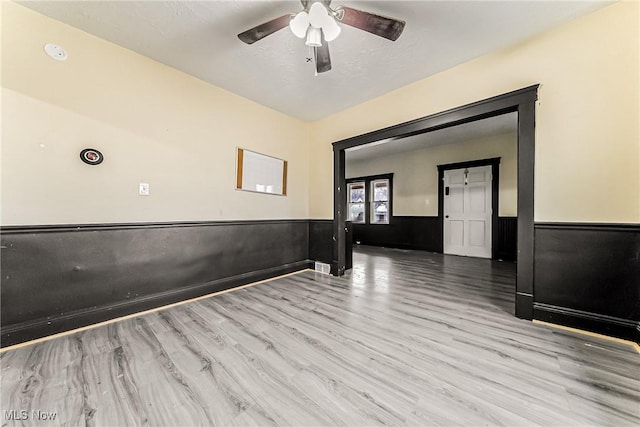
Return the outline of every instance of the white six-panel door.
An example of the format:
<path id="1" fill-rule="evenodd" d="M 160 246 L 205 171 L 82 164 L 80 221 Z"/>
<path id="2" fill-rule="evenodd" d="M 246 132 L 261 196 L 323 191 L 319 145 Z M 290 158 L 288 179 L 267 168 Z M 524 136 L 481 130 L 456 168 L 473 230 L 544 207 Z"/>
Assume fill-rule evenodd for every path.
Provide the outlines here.
<path id="1" fill-rule="evenodd" d="M 444 185 L 445 189 L 444 202 L 444 254 L 451 254 L 487 258 L 491 258 L 492 188 L 492 166 L 485 166 L 463 169 L 444 171 Z"/>

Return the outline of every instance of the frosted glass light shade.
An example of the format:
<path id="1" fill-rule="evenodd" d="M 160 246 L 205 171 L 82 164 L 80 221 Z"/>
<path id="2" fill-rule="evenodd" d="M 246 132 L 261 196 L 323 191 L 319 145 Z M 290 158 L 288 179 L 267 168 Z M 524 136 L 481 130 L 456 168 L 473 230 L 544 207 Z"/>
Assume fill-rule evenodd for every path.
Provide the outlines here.
<path id="1" fill-rule="evenodd" d="M 327 42 L 334 41 L 332 40 L 336 39 L 341 32 L 341 28 L 338 24 L 334 19 L 329 19 L 329 21 L 327 25 L 323 26 L 322 30 L 323 30 L 324 35 Z"/>
<path id="2" fill-rule="evenodd" d="M 307 34 L 307 39 L 305 44 L 308 46 L 315 47 L 319 47 L 321 46 L 322 34 L 322 30 L 318 28 L 311 26 L 308 31 Z"/>
<path id="3" fill-rule="evenodd" d="M 326 41 L 332 41 L 340 34 L 341 28 L 325 6 L 320 2 L 315 1 L 311 6 L 308 13 L 303 11 L 294 16 L 289 23 L 289 27 L 296 37 L 303 38 L 307 37 L 305 44 L 308 46 L 317 47 L 321 46 L 323 32 Z"/>
<path id="4" fill-rule="evenodd" d="M 328 14 L 326 7 L 322 3 L 316 2 L 311 6 L 309 11 L 310 25 L 316 28 L 323 28 L 327 24 L 329 20 L 333 20 Z"/>
<path id="5" fill-rule="evenodd" d="M 289 27 L 296 37 L 301 38 L 305 38 L 306 33 L 309 26 L 309 13 L 302 11 L 290 20 Z"/>

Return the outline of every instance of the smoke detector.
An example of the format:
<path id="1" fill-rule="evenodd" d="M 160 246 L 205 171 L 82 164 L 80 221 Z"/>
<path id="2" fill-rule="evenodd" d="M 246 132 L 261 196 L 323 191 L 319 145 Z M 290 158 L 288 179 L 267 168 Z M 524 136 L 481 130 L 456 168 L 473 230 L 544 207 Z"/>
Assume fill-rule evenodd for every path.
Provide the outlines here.
<path id="1" fill-rule="evenodd" d="M 66 60 L 68 56 L 66 51 L 61 47 L 53 43 L 49 43 L 44 46 L 44 50 L 47 55 L 55 60 L 62 61 Z"/>

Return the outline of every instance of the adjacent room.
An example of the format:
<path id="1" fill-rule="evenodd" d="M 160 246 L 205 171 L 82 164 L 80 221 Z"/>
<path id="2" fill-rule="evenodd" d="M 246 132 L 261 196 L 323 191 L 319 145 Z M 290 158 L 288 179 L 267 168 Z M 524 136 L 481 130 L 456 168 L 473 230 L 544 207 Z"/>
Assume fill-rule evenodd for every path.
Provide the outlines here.
<path id="1" fill-rule="evenodd" d="M 3 425 L 187 426 L 234 425 L 358 426 L 385 425 L 640 425 L 640 4 L 636 1 L 225 1 L 0 1 L 1 84 L 0 199 L 0 412 Z"/>
<path id="2" fill-rule="evenodd" d="M 517 113 L 510 113 L 440 130 L 392 140 L 388 139 L 355 147 L 346 151 L 347 218 L 353 225 L 352 241 L 358 244 L 421 250 L 450 254 L 512 261 L 516 260 L 517 198 Z M 468 234 L 469 223 L 474 234 L 470 240 Z"/>

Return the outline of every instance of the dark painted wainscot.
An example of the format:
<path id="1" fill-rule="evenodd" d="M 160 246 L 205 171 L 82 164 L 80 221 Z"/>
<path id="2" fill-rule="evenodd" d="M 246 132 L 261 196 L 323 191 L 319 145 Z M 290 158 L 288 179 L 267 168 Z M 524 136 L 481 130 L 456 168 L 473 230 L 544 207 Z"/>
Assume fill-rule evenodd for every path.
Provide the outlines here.
<path id="1" fill-rule="evenodd" d="M 332 262 L 332 220 L 274 220 L 262 221 L 16 227 L 7 227 L 2 230 L 1 255 L 2 347 L 210 293 L 313 266 L 313 261 Z M 534 318 L 633 340 L 640 342 L 640 225 L 536 223 L 535 228 L 535 267 Z M 347 224 L 346 235 L 364 243 L 441 252 L 441 240 L 437 217 L 393 217 L 387 232 L 379 226 L 376 240 L 367 240 L 367 233 Z M 500 252 L 513 255 L 516 218 L 505 218 L 498 226 Z"/>
<path id="2" fill-rule="evenodd" d="M 2 347 L 80 327 L 310 267 L 314 261 L 331 262 L 332 234 L 331 221 L 286 220 L 259 221 L 51 226 L 6 227 L 2 229 L 1 243 L 2 249 L 1 311 Z"/>
<path id="3" fill-rule="evenodd" d="M 353 242 L 368 245 L 404 249 L 420 250 L 443 253 L 442 226 L 438 216 L 392 216 L 388 224 L 353 224 Z M 495 258 L 507 261 L 515 261 L 517 248 L 517 217 L 499 217 L 498 221 Z"/>
<path id="4" fill-rule="evenodd" d="M 535 223 L 535 253 L 534 318 L 546 321 L 640 342 L 640 224 L 587 224 L 565 223 Z"/>

